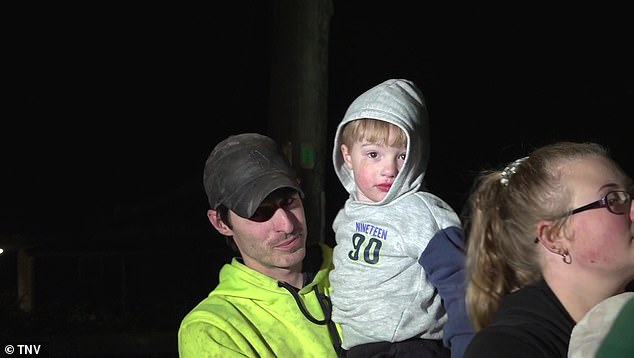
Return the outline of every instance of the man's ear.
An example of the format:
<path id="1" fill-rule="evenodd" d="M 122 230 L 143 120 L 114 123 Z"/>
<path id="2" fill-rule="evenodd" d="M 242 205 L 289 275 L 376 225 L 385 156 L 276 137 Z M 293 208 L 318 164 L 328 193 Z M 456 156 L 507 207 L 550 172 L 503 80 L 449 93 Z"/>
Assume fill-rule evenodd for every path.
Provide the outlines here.
<path id="1" fill-rule="evenodd" d="M 560 238 L 557 231 L 555 228 L 554 222 L 549 220 L 540 220 L 537 225 L 537 240 L 548 250 L 556 254 L 560 254 L 561 250 Z"/>
<path id="2" fill-rule="evenodd" d="M 351 157 L 349 149 L 346 144 L 341 144 L 340 148 L 344 162 L 346 166 L 348 169 L 352 169 L 352 164 Z"/>
<path id="3" fill-rule="evenodd" d="M 209 209 L 207 212 L 207 216 L 210 222 L 215 229 L 221 234 L 225 236 L 233 236 L 232 231 L 222 220 L 218 211 L 217 210 Z"/>

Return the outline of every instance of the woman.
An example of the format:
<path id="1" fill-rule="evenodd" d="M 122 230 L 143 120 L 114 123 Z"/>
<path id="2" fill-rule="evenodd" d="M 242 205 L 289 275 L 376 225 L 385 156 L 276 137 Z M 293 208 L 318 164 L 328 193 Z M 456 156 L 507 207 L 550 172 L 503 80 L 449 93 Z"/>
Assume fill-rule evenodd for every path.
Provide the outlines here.
<path id="1" fill-rule="evenodd" d="M 632 180 L 609 156 L 606 149 L 594 143 L 561 142 L 541 147 L 527 157 L 516 160 L 501 171 L 490 171 L 482 173 L 468 200 L 468 216 L 464 218 L 468 235 L 467 262 L 467 310 L 477 331 L 464 357 L 566 357 L 571 333 L 574 326 L 592 307 L 604 299 L 625 291 L 628 283 L 634 280 L 634 212 L 631 204 Z"/>

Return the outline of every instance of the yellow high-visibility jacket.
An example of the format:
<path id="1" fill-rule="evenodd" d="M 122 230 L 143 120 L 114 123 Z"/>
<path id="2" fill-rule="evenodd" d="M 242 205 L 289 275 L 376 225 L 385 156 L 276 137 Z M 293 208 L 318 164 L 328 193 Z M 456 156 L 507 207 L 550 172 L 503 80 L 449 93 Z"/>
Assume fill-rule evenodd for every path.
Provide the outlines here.
<path id="1" fill-rule="evenodd" d="M 304 270 L 314 278 L 298 291 L 290 286 L 249 268 L 236 258 L 221 268 L 219 276 L 219 282 L 215 289 L 191 311 L 182 320 L 178 333 L 178 350 L 181 358 L 197 357 L 337 357 L 336 346 L 340 346 L 341 338 L 340 327 L 330 320 L 330 303 L 329 299 L 330 285 L 328 274 L 332 269 L 332 249 L 323 244 L 313 247 L 307 247 L 307 254 L 304 263 Z"/>

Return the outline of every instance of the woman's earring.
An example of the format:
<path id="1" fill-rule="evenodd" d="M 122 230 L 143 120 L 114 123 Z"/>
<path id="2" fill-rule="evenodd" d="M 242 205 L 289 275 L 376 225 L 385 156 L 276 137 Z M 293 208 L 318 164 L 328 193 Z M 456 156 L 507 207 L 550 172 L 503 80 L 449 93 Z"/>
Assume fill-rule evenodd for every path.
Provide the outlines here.
<path id="1" fill-rule="evenodd" d="M 567 264 L 571 264 L 572 259 L 567 250 L 564 250 L 562 254 L 561 252 L 562 260 L 563 262 Z"/>

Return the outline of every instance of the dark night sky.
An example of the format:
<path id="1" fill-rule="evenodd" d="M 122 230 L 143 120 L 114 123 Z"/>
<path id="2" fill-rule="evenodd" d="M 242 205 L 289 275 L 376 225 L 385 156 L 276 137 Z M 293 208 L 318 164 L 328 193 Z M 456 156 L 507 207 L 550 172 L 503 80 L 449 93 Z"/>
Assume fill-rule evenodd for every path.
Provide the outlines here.
<path id="1" fill-rule="evenodd" d="M 15 69 L 15 87 L 10 95 L 12 112 L 5 114 L 2 147 L 4 170 L 0 213 L 4 216 L 0 226 L 11 232 L 46 232 L 89 229 L 94 222 L 107 224 L 114 212 L 173 198 L 187 186 L 204 198 L 201 185 L 204 160 L 215 143 L 228 134 L 243 131 L 262 131 L 266 124 L 267 57 L 268 43 L 267 33 L 255 28 L 267 24 L 265 7 L 254 2 L 249 6 L 231 8 L 226 18 L 220 19 L 205 12 L 209 8 L 155 8 L 99 9 L 40 9 L 26 12 L 14 31 L 12 58 Z M 204 220 L 204 212 L 174 213 L 174 217 L 198 214 Z M 239 17 L 248 24 L 232 23 Z"/>
<path id="2" fill-rule="evenodd" d="M 0 228 L 7 232 L 61 230 L 88 227 L 95 222 L 107 223 L 113 212 L 172 198 L 186 186 L 195 202 L 193 211 L 174 213 L 174 217 L 199 215 L 203 224 L 204 196 L 200 182 L 203 162 L 216 141 L 233 132 L 266 130 L 269 34 L 266 2 L 253 1 L 249 6 L 233 6 L 220 12 L 200 9 L 134 9 L 125 12 L 88 10 L 81 16 L 64 14 L 63 8 L 50 17 L 46 9 L 30 12 L 13 30 L 11 58 L 16 81 L 8 98 L 11 110 L 5 113 L 2 143 L 3 175 Z M 616 157 L 633 173 L 629 145 L 633 113 L 633 27 L 616 13 L 605 17 L 566 19 L 517 13 L 502 17 L 485 12 L 463 14 L 433 9 L 422 11 L 399 6 L 374 8 L 353 1 L 335 2 L 331 26 L 328 145 L 332 143 L 334 128 L 350 102 L 362 92 L 389 77 L 412 78 L 424 92 L 429 107 L 432 130 L 432 157 L 427 177 L 432 189 L 459 209 L 476 170 L 513 160 L 534 146 L 557 139 L 597 140 L 612 148 Z M 328 208 L 333 209 L 342 204 L 342 193 L 327 160 L 328 186 L 335 186 Z"/>

